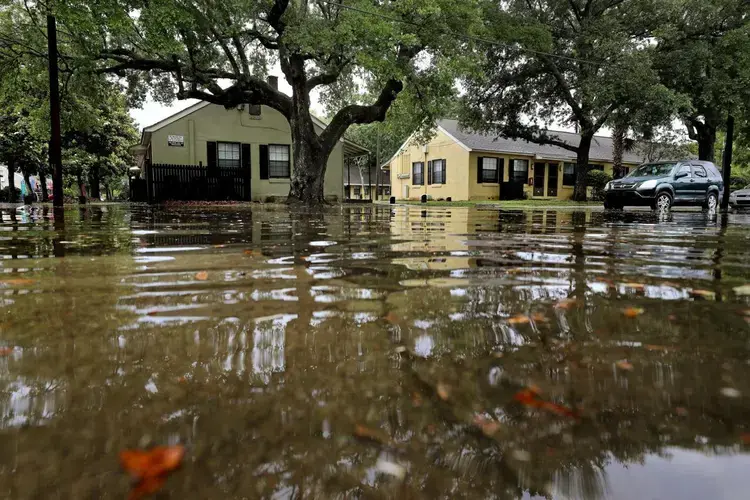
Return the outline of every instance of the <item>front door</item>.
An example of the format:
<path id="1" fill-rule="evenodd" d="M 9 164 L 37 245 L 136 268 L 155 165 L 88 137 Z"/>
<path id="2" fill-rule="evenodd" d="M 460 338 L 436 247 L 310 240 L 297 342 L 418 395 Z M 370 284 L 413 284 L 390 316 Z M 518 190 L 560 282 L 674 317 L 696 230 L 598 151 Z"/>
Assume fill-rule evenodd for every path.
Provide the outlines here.
<path id="1" fill-rule="evenodd" d="M 559 164 L 549 164 L 548 168 L 547 193 L 547 197 L 557 197 L 558 185 L 558 176 Z"/>
<path id="2" fill-rule="evenodd" d="M 545 181 L 546 163 L 535 163 L 534 170 L 534 179 L 533 196 L 543 197 L 545 192 Z"/>
<path id="3" fill-rule="evenodd" d="M 673 185 L 675 193 L 675 202 L 688 202 L 693 201 L 695 197 L 694 190 L 694 181 L 690 165 L 685 164 L 678 168 L 677 172 L 675 173 L 675 177 Z M 686 174 L 678 179 L 677 175 Z"/>

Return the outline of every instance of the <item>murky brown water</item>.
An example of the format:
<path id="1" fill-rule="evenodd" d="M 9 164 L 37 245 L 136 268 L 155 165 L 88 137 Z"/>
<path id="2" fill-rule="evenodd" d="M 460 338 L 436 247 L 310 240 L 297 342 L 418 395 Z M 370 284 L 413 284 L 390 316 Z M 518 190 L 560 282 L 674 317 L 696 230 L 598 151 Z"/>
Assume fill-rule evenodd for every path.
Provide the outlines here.
<path id="1" fill-rule="evenodd" d="M 710 216 L 695 212 L 659 218 L 649 213 L 609 214 L 598 212 L 344 207 L 313 215 L 277 208 L 167 209 L 109 206 L 66 211 L 64 224 L 49 210 L 3 208 L 0 238 L 0 319 L 0 496 L 4 498 L 126 498 L 131 482 L 117 462 L 123 449 L 182 443 L 188 449 L 182 468 L 170 475 L 160 494 L 163 498 L 529 498 L 546 494 L 555 498 L 737 499 L 750 495 L 750 355 L 747 287 L 750 282 L 750 215 Z"/>

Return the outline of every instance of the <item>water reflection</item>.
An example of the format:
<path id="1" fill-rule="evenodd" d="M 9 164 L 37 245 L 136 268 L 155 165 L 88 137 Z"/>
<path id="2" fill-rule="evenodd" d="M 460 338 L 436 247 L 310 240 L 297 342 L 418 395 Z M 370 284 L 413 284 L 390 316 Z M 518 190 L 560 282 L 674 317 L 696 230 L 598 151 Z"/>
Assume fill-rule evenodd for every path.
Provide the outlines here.
<path id="1" fill-rule="evenodd" d="M 619 214 L 549 210 L 415 209 L 404 207 L 333 207 L 321 213 L 296 212 L 279 207 L 167 208 L 110 205 L 56 212 L 43 208 L 0 208 L 0 297 L 4 311 L 0 335 L 0 429 L 5 439 L 0 455 L 0 495 L 11 498 L 119 496 L 127 491 L 127 479 L 115 471 L 117 450 L 152 443 L 185 443 L 191 458 L 165 488 L 186 498 L 249 497 L 484 497 L 631 498 L 637 481 L 641 497 L 734 498 L 744 496 L 740 471 L 747 463 L 745 442 L 750 440 L 748 298 L 733 291 L 748 282 L 748 215 L 710 216 L 695 212 L 675 212 L 666 217 L 640 212 Z M 533 386 L 547 406 L 519 405 L 517 393 Z M 569 408 L 577 418 L 568 417 L 548 409 Z M 357 425 L 373 430 L 364 438 L 355 431 Z M 405 468 L 404 481 L 392 472 Z"/>

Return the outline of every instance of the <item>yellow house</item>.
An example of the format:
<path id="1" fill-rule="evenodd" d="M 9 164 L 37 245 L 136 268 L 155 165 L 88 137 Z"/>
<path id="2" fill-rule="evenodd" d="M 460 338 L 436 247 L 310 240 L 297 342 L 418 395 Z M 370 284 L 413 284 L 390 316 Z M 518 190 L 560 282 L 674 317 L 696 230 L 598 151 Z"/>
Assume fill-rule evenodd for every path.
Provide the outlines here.
<path id="1" fill-rule="evenodd" d="M 382 168 L 391 170 L 392 194 L 399 199 L 416 200 L 427 194 L 428 199 L 438 200 L 450 198 L 454 201 L 530 198 L 535 199 L 569 199 L 573 196 L 576 168 L 575 153 L 556 146 L 535 144 L 522 140 L 507 139 L 463 129 L 456 120 L 439 120 L 435 137 L 427 144 L 416 144 L 410 137 Z M 595 136 L 590 151 L 590 168 L 602 170 L 613 175 L 613 141 L 610 137 Z M 622 157 L 626 170 L 643 163 L 644 157 L 636 152 L 626 151 Z M 578 144 L 579 136 L 573 133 L 556 131 L 552 134 L 571 144 Z"/>
<path id="2" fill-rule="evenodd" d="M 200 102 L 143 130 L 141 144 L 133 150 L 140 157 L 148 199 L 155 201 L 170 199 L 191 199 L 218 200 L 229 199 L 263 201 L 288 196 L 293 165 L 293 155 L 290 125 L 282 114 L 267 106 L 241 106 L 233 110 L 206 102 Z M 327 199 L 334 201 L 344 199 L 344 158 L 368 155 L 367 150 L 343 138 L 329 156 L 325 177 L 324 192 Z M 313 119 L 316 129 L 319 133 L 327 126 L 320 119 Z"/>

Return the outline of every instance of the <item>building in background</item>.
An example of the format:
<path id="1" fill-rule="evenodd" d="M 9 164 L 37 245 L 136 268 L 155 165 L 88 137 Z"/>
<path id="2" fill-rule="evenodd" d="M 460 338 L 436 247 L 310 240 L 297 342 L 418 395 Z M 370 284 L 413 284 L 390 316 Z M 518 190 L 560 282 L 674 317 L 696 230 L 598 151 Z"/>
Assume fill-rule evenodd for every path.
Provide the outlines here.
<path id="1" fill-rule="evenodd" d="M 574 152 L 551 145 L 540 145 L 522 140 L 499 138 L 492 134 L 478 133 L 462 129 L 456 120 L 439 120 L 436 134 L 427 145 L 413 144 L 410 137 L 386 164 L 390 171 L 393 194 L 400 199 L 420 199 L 423 194 L 434 200 L 449 198 L 454 201 L 516 199 L 522 198 L 563 200 L 572 198 L 576 175 L 576 156 Z M 595 136 L 590 151 L 590 168 L 613 174 L 613 141 L 610 137 Z M 623 164 L 626 172 L 644 161 L 643 155 L 632 150 L 623 152 Z M 580 138 L 576 133 L 550 132 L 571 144 L 578 144 Z"/>
<path id="2" fill-rule="evenodd" d="M 348 162 L 344 174 L 344 188 L 345 198 L 349 200 L 385 200 L 389 198 L 391 193 L 390 189 L 391 181 L 389 172 L 378 169 L 375 165 L 368 161 L 369 167 L 352 164 L 361 162 Z"/>

